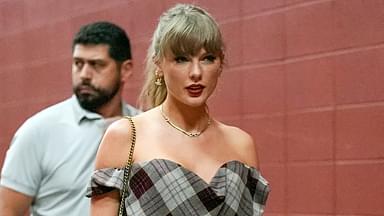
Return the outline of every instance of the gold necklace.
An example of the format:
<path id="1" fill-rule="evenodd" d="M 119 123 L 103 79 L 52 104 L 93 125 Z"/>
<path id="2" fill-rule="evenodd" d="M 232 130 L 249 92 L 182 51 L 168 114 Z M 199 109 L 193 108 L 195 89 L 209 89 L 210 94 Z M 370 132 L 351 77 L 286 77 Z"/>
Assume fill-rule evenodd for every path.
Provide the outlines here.
<path id="1" fill-rule="evenodd" d="M 206 127 L 204 128 L 199 132 L 189 132 L 179 127 L 172 122 L 170 120 L 165 114 L 163 110 L 163 105 L 161 105 L 160 108 L 161 114 L 165 121 L 172 127 L 181 132 L 189 137 L 197 137 L 201 135 L 209 126 L 211 124 L 211 120 L 209 116 L 208 119 Z"/>

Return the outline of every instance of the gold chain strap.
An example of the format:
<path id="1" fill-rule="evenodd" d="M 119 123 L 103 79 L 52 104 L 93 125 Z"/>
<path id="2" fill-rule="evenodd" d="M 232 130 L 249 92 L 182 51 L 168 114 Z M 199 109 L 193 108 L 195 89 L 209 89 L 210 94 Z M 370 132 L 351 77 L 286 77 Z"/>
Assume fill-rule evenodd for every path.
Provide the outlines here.
<path id="1" fill-rule="evenodd" d="M 127 116 L 123 117 L 126 118 L 130 121 L 132 131 L 131 134 L 131 146 L 130 148 L 129 157 L 124 168 L 124 172 L 123 183 L 122 191 L 119 208 L 118 215 L 118 216 L 122 216 L 126 215 L 125 202 L 125 200 L 124 202 L 126 196 L 128 183 L 132 165 L 133 161 L 134 145 L 135 147 L 136 137 L 136 129 L 133 121 L 131 117 Z"/>

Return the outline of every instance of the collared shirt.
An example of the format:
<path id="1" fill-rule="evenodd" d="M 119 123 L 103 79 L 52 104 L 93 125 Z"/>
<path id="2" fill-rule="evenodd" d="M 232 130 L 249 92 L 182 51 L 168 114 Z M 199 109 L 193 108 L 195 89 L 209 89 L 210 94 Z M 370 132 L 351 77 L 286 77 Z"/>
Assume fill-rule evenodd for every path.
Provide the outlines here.
<path id="1" fill-rule="evenodd" d="M 86 188 L 93 170 L 95 157 L 101 138 L 110 122 L 97 113 L 93 113 L 81 108 L 75 96 L 62 102 L 47 108 L 28 119 L 16 132 L 6 156 L 2 170 L 0 184 L 34 198 L 30 211 L 32 215 L 53 215 L 57 216 L 66 215 L 89 215 L 90 200 L 85 197 Z M 123 115 L 132 116 L 138 114 L 138 110 L 126 104 L 122 104 Z"/>

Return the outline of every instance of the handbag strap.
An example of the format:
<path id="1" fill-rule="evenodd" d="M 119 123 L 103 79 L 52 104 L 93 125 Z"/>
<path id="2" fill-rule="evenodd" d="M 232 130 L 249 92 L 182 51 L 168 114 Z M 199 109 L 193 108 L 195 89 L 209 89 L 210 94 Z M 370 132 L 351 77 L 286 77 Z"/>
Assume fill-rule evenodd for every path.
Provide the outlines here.
<path id="1" fill-rule="evenodd" d="M 119 208 L 118 214 L 119 216 L 126 215 L 124 214 L 126 210 L 125 208 L 125 204 L 124 200 L 127 195 L 127 190 L 129 178 L 133 161 L 134 145 L 135 147 L 136 137 L 136 130 L 135 125 L 131 117 L 129 116 L 127 116 L 123 117 L 127 119 L 130 121 L 131 127 L 131 145 L 128 159 L 124 168 L 124 172 L 123 183 L 122 191 Z"/>

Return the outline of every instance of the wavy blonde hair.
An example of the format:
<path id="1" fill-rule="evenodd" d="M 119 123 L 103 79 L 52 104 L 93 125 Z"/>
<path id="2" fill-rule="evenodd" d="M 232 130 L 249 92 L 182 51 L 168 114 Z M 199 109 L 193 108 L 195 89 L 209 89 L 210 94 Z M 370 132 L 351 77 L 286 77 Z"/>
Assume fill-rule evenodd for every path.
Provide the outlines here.
<path id="1" fill-rule="evenodd" d="M 167 11 L 160 17 L 158 25 L 153 35 L 150 46 L 147 51 L 145 74 L 145 82 L 139 97 L 139 104 L 142 109 L 149 109 L 160 105 L 165 99 L 167 95 L 166 85 L 163 80 L 160 86 L 154 84 L 156 79 L 155 73 L 157 68 L 155 62 L 159 62 L 164 58 L 167 53 L 171 53 L 176 56 L 183 55 L 196 55 L 203 47 L 207 52 L 217 54 L 223 63 L 224 57 L 224 46 L 221 33 L 217 23 L 209 13 L 203 9 L 197 6 L 189 4 L 178 4 Z"/>

